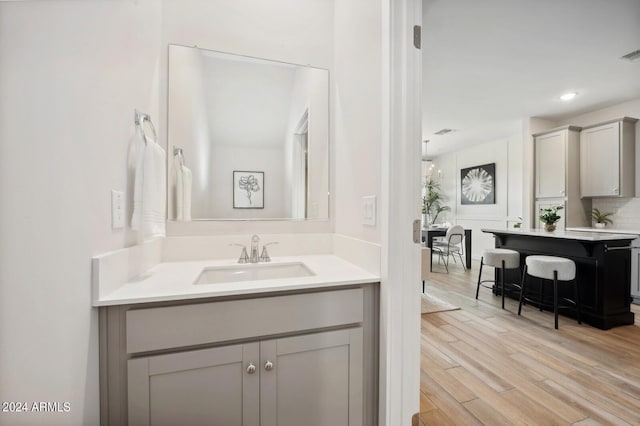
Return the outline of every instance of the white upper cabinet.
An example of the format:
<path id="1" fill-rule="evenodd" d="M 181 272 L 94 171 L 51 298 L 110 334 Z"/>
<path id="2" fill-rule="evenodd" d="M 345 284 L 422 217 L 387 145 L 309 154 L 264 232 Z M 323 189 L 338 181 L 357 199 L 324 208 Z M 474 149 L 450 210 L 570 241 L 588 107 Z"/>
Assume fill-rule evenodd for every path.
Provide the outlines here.
<path id="1" fill-rule="evenodd" d="M 581 197 L 633 197 L 635 193 L 635 130 L 636 119 L 626 118 L 620 119 L 584 128 L 580 135 L 580 181 Z"/>
<path id="2" fill-rule="evenodd" d="M 535 210 L 536 218 L 539 213 L 539 209 L 559 205 L 565 207 L 559 213 L 562 219 L 558 224 L 558 228 L 563 230 L 565 226 L 587 226 L 590 221 L 590 203 L 580 198 L 579 185 L 579 164 L 580 160 L 579 147 L 579 137 L 580 127 L 570 126 L 561 127 L 534 134 L 535 166 Z"/>
<path id="3" fill-rule="evenodd" d="M 563 198 L 567 196 L 571 185 L 570 179 L 573 179 L 573 172 L 574 162 L 569 160 L 577 151 L 578 132 L 579 128 L 569 126 L 534 135 L 535 141 L 535 190 L 536 198 Z"/>

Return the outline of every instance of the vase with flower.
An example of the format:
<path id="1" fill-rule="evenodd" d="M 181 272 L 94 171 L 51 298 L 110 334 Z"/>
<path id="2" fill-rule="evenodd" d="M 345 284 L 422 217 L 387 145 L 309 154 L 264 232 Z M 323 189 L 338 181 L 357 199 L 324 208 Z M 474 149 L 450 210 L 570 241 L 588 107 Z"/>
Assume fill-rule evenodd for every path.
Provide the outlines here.
<path id="1" fill-rule="evenodd" d="M 553 206 L 546 208 L 541 208 L 539 216 L 540 221 L 544 223 L 544 227 L 545 231 L 551 232 L 555 231 L 556 227 L 556 223 L 562 218 L 558 213 L 558 211 L 563 209 L 563 206 L 557 205 L 559 206 Z"/>

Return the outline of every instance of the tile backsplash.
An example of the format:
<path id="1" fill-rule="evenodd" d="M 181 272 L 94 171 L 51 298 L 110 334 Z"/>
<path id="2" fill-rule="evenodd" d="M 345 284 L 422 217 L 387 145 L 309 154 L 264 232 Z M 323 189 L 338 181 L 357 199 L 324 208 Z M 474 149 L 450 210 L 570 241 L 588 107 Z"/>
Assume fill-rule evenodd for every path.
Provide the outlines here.
<path id="1" fill-rule="evenodd" d="M 592 204 L 594 208 L 598 208 L 602 212 L 612 212 L 615 214 L 610 218 L 615 222 L 607 227 L 613 229 L 640 230 L 640 198 L 606 198 L 602 199 L 593 199 Z"/>

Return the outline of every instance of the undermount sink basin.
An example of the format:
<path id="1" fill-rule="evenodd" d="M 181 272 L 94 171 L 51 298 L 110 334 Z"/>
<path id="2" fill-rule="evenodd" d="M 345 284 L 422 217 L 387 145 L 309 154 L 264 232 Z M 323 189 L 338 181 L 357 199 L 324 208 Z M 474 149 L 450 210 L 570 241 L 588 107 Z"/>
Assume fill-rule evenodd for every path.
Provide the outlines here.
<path id="1" fill-rule="evenodd" d="M 229 266 L 212 267 L 204 268 L 194 283 L 195 284 L 210 284 L 234 282 L 300 277 L 311 276 L 315 275 L 303 262 L 292 262 L 290 263 L 262 264 L 241 264 Z"/>

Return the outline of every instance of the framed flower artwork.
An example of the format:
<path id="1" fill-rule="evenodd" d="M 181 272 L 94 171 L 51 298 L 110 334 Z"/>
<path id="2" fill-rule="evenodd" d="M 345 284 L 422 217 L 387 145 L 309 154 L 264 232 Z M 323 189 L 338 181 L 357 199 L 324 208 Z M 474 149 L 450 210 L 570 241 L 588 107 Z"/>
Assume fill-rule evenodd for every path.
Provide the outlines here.
<path id="1" fill-rule="evenodd" d="M 233 208 L 242 209 L 264 209 L 264 172 L 254 171 L 233 171 Z"/>

